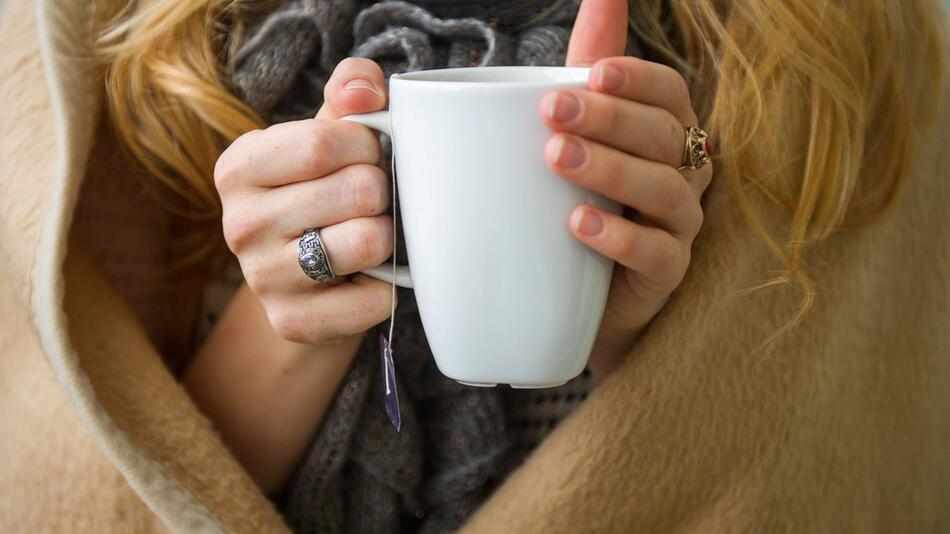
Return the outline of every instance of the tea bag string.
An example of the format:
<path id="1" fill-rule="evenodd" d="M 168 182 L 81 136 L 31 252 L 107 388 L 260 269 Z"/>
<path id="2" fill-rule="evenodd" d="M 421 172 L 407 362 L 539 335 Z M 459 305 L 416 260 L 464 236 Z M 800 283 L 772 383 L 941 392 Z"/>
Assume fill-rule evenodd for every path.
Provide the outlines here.
<path id="1" fill-rule="evenodd" d="M 393 334 L 396 304 L 396 295 L 397 237 L 396 220 L 397 212 L 396 193 L 397 195 L 396 180 L 395 151 L 395 139 L 392 120 L 392 101 L 390 100 L 389 111 L 387 115 L 391 154 L 390 162 L 391 178 L 391 186 L 393 214 L 393 243 L 392 266 L 392 290 L 391 313 L 388 340 L 391 350 Z"/>
<path id="2" fill-rule="evenodd" d="M 389 134 L 392 154 L 390 162 L 392 177 L 393 238 L 392 279 L 392 295 L 391 312 L 388 338 L 380 331 L 380 364 L 383 369 L 384 387 L 384 409 L 390 421 L 398 433 L 401 428 L 401 420 L 393 355 L 391 345 L 394 329 L 396 302 L 396 258 L 397 244 L 396 219 L 397 215 L 396 198 L 397 191 L 396 182 L 396 172 L 394 142 L 392 122 L 392 106 L 390 102 L 390 111 L 388 117 Z"/>

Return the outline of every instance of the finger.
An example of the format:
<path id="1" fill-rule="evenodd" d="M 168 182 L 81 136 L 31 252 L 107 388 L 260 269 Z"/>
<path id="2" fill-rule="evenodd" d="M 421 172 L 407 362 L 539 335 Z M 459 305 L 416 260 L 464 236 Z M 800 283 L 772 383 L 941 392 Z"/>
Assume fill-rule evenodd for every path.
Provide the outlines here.
<path id="1" fill-rule="evenodd" d="M 626 46 L 628 6 L 626 0 L 584 0 L 581 4 L 571 32 L 565 64 L 569 66 L 587 66 L 604 57 L 623 55 Z"/>
<path id="2" fill-rule="evenodd" d="M 284 338 L 299 343 L 320 343 L 362 333 L 388 318 L 392 308 L 393 293 L 390 284 L 362 275 L 353 278 L 352 282 L 330 286 L 324 285 L 288 297 L 283 295 L 263 298 L 269 321 L 276 332 Z"/>
<path id="3" fill-rule="evenodd" d="M 633 155 L 678 167 L 682 164 L 685 136 L 685 129 L 678 119 L 664 109 L 590 91 L 565 89 L 550 92 L 543 97 L 540 104 L 540 112 L 548 127 L 555 131 L 573 133 L 608 145 Z"/>
<path id="4" fill-rule="evenodd" d="M 388 216 L 377 216 L 352 219 L 320 229 L 319 233 L 322 245 L 334 274 L 339 277 L 382 264 L 392 253 L 392 219 Z M 297 262 L 299 235 L 279 245 L 276 249 L 239 257 L 244 277 L 252 291 L 258 296 L 275 295 L 292 295 L 311 289 L 316 283 L 305 274 Z"/>
<path id="5" fill-rule="evenodd" d="M 371 60 L 364 58 L 346 58 L 339 63 L 334 70 L 324 89 L 324 102 L 315 118 L 326 119 L 337 119 L 346 115 L 376 111 L 382 109 L 386 102 L 386 93 L 383 73 L 378 64 Z"/>
<path id="6" fill-rule="evenodd" d="M 222 217 L 225 239 L 234 254 L 246 253 L 251 247 L 275 241 L 282 243 L 298 238 L 306 228 L 321 228 L 354 218 L 375 216 L 384 213 L 389 203 L 387 175 L 377 166 L 365 164 L 351 165 L 322 178 L 300 182 L 252 194 L 236 195 L 233 200 L 225 204 Z"/>
<path id="7" fill-rule="evenodd" d="M 340 276 L 350 274 L 382 264 L 393 253 L 393 237 L 392 218 L 386 214 L 380 216 L 351 219 L 319 229 L 321 240 L 334 274 Z M 297 240 L 293 240 L 289 245 L 292 257 L 296 257 Z M 306 277 L 301 270 L 300 276 Z"/>
<path id="8" fill-rule="evenodd" d="M 667 165 L 635 157 L 610 147 L 566 134 L 557 134 L 550 139 L 545 148 L 547 162 L 553 171 L 579 185 L 613 199 L 632 208 L 674 235 L 692 240 L 699 232 L 703 219 L 700 196 L 677 170 Z"/>
<path id="9" fill-rule="evenodd" d="M 698 125 L 698 119 L 692 107 L 687 83 L 679 73 L 669 66 L 633 57 L 613 57 L 600 60 L 593 67 L 587 84 L 590 89 L 623 98 L 666 109 L 684 125 Z M 711 181 L 713 171 L 711 162 L 699 170 L 684 170 L 683 173 L 698 192 L 704 191 Z M 706 146 L 712 156 L 712 141 Z"/>
<path id="10" fill-rule="evenodd" d="M 661 229 L 642 225 L 621 216 L 612 214 L 588 205 L 581 205 L 573 211 L 570 218 L 570 227 L 575 237 L 598 252 L 616 261 L 625 267 L 637 273 L 654 292 L 661 293 L 674 289 L 682 279 L 689 262 L 689 248 L 669 233 Z"/>
<path id="11" fill-rule="evenodd" d="M 679 73 L 669 66 L 633 57 L 610 57 L 598 61 L 592 68 L 588 81 L 588 87 L 592 90 L 666 109 L 684 125 L 697 125 L 697 119 L 691 104 L 687 83 Z"/>
<path id="12" fill-rule="evenodd" d="M 379 146 L 374 134 L 368 129 L 358 124 L 348 121 L 306 119 L 278 124 L 243 135 L 230 145 L 218 160 L 214 173 L 215 183 L 220 193 L 251 187 L 275 187 L 320 177 L 349 165 L 361 163 L 375 164 L 379 157 Z"/>
<path id="13" fill-rule="evenodd" d="M 273 232 L 285 240 L 298 237 L 306 228 L 322 228 L 351 219 L 376 216 L 385 212 L 389 204 L 388 181 L 385 171 L 374 165 L 356 163 L 319 179 L 301 182 L 270 190 L 254 202 L 266 205 Z"/>

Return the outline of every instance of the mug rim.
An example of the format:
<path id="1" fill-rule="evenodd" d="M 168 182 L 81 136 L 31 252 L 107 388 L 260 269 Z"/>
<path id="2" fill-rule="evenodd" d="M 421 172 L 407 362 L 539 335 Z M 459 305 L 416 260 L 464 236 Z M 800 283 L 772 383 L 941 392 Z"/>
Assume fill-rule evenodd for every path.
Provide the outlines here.
<path id="1" fill-rule="evenodd" d="M 391 82 L 423 86 L 446 85 L 457 87 L 485 88 L 494 87 L 541 87 L 571 83 L 587 83 L 590 67 L 542 66 L 480 66 L 431 69 L 404 73 L 393 73 L 390 78 Z M 492 79 L 477 79 L 481 76 L 492 77 L 500 74 L 526 78 L 522 79 L 498 80 Z"/>

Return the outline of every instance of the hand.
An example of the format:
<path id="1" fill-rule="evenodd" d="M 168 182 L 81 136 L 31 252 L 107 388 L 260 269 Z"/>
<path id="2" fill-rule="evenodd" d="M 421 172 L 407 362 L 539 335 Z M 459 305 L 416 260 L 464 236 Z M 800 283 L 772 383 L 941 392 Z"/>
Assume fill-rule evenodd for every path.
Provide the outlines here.
<path id="1" fill-rule="evenodd" d="M 601 379 L 619 365 L 641 331 L 658 312 L 682 280 L 689 265 L 691 246 L 702 225 L 704 215 L 699 201 L 712 176 L 711 163 L 696 171 L 678 171 L 684 154 L 685 126 L 698 125 L 684 79 L 670 67 L 630 57 L 608 57 L 622 55 L 627 33 L 627 6 L 624 0 L 584 0 L 577 17 L 568 52 L 567 65 L 592 65 L 586 90 L 558 90 L 545 96 L 538 109 L 544 121 L 555 133 L 546 145 L 545 154 L 549 168 L 566 179 L 623 203 L 626 216 L 615 215 L 587 205 L 578 206 L 569 217 L 569 228 L 577 239 L 616 262 L 604 316 L 588 363 L 596 381 Z"/>
<path id="2" fill-rule="evenodd" d="M 280 336 L 294 342 L 315 344 L 335 343 L 346 337 L 360 334 L 389 317 L 392 303 L 391 285 L 360 274 L 350 279 L 344 276 L 379 264 L 392 254 L 392 218 L 384 214 L 389 202 L 387 175 L 378 166 L 379 144 L 370 130 L 356 123 L 336 119 L 348 114 L 375 111 L 384 107 L 386 100 L 382 70 L 371 60 L 351 58 L 341 62 L 326 85 L 325 102 L 316 118 L 279 124 L 245 134 L 233 142 L 215 163 L 214 180 L 223 204 L 223 230 L 227 244 L 238 259 L 249 288 L 261 302 L 271 325 Z M 304 274 L 296 262 L 298 240 L 305 228 L 318 228 L 327 254 L 338 280 L 329 284 L 318 284 Z"/>

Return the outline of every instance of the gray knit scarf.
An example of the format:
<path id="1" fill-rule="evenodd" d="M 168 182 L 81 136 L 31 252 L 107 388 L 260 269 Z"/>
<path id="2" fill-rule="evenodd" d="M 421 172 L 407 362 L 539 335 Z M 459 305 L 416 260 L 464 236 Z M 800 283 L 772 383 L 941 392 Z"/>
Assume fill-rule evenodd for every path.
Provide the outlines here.
<path id="1" fill-rule="evenodd" d="M 369 332 L 309 452 L 279 502 L 290 525 L 298 532 L 390 533 L 395 532 L 449 533 L 459 526 L 525 454 L 512 441 L 506 418 L 506 405 L 525 401 L 530 394 L 504 388 L 482 389 L 463 386 L 442 376 L 434 365 L 411 290 L 400 289 L 395 320 L 394 349 L 403 430 L 396 434 L 384 412 L 378 360 L 378 332 L 389 327 L 385 322 Z M 349 55 L 377 60 L 386 74 L 442 67 L 514 64 L 525 65 L 562 65 L 578 0 L 435 0 L 370 2 L 355 0 L 294 0 L 256 22 L 232 59 L 230 76 L 234 91 L 271 123 L 314 116 L 322 102 L 324 86 L 337 63 Z M 630 38 L 627 55 L 639 55 Z M 407 261 L 401 246 L 396 259 Z"/>

